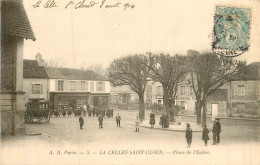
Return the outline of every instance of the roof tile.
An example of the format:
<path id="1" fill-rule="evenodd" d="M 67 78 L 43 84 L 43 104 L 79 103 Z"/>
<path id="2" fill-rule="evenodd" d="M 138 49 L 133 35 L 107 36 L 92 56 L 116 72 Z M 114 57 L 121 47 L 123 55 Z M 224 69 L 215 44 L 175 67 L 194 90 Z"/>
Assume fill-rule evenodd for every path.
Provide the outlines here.
<path id="1" fill-rule="evenodd" d="M 1 12 L 2 28 L 3 34 L 6 34 L 18 37 L 29 39 L 36 40 L 36 39 L 33 32 L 28 18 L 22 2 L 20 1 L 22 0 L 3 0 L 5 1 L 1 1 Z"/>

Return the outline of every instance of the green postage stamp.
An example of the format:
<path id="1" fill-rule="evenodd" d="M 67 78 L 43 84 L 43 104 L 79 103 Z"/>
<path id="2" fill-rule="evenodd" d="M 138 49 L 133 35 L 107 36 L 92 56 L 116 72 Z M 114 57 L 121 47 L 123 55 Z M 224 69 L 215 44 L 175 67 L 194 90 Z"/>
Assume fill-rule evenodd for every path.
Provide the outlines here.
<path id="1" fill-rule="evenodd" d="M 249 49 L 250 26 L 251 16 L 251 9 L 249 8 L 241 8 L 222 6 L 216 6 L 216 10 L 214 18 L 214 30 L 213 28 L 214 35 L 212 47 L 213 51 L 214 51 L 219 55 L 231 57 L 234 57 L 240 55 Z"/>

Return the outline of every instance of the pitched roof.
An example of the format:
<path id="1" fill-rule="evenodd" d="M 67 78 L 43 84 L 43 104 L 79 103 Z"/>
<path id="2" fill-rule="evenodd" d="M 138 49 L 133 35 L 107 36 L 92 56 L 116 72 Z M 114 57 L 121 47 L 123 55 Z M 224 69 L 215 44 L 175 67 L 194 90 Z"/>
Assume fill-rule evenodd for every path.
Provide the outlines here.
<path id="1" fill-rule="evenodd" d="M 251 64 L 247 65 L 245 73 L 245 80 L 259 80 L 260 78 L 260 72 L 259 74 L 260 70 L 260 62 L 252 62 L 254 63 L 249 63 Z"/>
<path id="2" fill-rule="evenodd" d="M 92 71 L 88 70 L 84 71 L 84 70 L 77 69 L 65 68 L 58 68 L 46 67 L 47 75 L 48 73 L 49 78 L 57 79 L 61 79 L 78 80 L 91 80 L 108 81 L 108 79 L 103 76 L 100 75 Z"/>
<path id="3" fill-rule="evenodd" d="M 47 80 L 48 76 L 47 73 L 44 67 L 43 66 L 39 66 L 37 61 L 35 60 L 23 60 L 23 77 L 26 78 L 46 78 Z"/>
<path id="4" fill-rule="evenodd" d="M 36 40 L 36 39 L 33 32 L 28 18 L 22 2 L 20 1 L 22 0 L 2 0 L 1 3 L 1 16 L 2 24 L 1 22 L 2 30 L 3 34 L 6 34 L 18 37 L 29 39 Z"/>

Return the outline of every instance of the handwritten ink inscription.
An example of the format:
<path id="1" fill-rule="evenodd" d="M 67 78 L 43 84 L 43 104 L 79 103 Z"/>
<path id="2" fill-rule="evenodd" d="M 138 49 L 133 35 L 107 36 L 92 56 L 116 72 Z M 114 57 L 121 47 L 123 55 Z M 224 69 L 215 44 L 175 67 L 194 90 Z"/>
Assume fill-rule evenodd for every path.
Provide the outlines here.
<path id="1" fill-rule="evenodd" d="M 80 9 L 96 8 L 101 9 L 106 9 L 121 8 L 124 10 L 136 8 L 134 4 L 117 2 L 110 2 L 106 0 L 97 1 L 91 0 L 92 1 L 84 0 L 71 0 L 67 3 L 65 3 L 63 4 L 65 9 L 69 8 Z M 58 7 L 58 5 L 55 0 L 39 0 L 32 6 L 35 8 L 42 8 L 40 7 L 47 8 L 53 8 Z M 60 5 L 62 6 L 61 3 Z"/>
<path id="2" fill-rule="evenodd" d="M 58 7 L 56 4 L 55 0 L 48 0 L 48 1 L 44 3 L 44 8 L 51 8 Z M 38 0 L 36 4 L 32 6 L 35 8 L 37 8 L 41 6 L 42 1 L 40 0 Z"/>

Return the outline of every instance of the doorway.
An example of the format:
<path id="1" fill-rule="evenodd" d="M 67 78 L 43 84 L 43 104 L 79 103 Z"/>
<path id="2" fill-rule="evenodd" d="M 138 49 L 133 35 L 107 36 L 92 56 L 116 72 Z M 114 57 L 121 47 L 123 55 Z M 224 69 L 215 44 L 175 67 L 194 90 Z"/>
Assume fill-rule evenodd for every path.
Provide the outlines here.
<path id="1" fill-rule="evenodd" d="M 211 110 L 212 116 L 213 117 L 219 116 L 218 115 L 218 104 L 211 104 L 211 108 L 212 112 Z"/>

